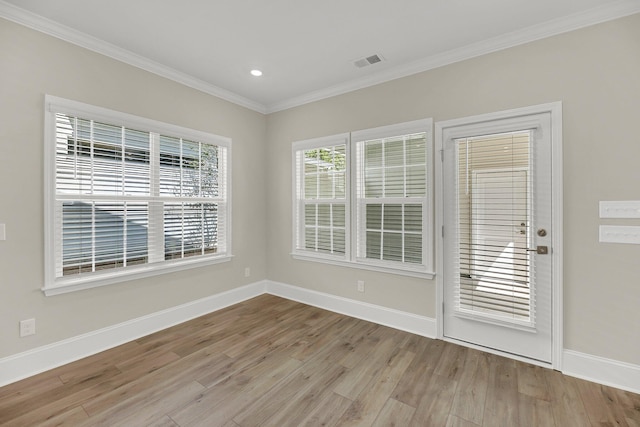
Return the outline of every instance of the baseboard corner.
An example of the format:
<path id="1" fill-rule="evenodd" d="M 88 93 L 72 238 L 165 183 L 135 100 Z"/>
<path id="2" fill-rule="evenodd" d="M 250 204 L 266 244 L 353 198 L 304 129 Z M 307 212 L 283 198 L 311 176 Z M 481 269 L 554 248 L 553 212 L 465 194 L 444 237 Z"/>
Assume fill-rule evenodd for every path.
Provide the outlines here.
<path id="1" fill-rule="evenodd" d="M 566 349 L 563 351 L 563 361 L 562 372 L 566 375 L 613 387 L 635 393 L 640 394 L 640 366 Z"/>
<path id="2" fill-rule="evenodd" d="M 266 281 L 266 293 L 278 296 L 331 311 L 379 324 L 429 338 L 436 338 L 436 320 L 428 317 L 389 308 L 377 305 L 320 292 L 300 287 L 274 281 Z"/>

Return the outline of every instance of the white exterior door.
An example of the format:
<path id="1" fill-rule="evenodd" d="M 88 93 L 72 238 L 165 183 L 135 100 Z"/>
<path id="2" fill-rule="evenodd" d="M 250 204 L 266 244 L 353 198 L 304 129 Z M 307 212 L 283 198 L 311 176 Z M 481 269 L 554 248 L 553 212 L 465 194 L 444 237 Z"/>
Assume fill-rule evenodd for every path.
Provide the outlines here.
<path id="1" fill-rule="evenodd" d="M 548 364 L 553 361 L 553 277 L 552 246 L 554 228 L 552 206 L 552 150 L 551 113 L 545 112 L 483 121 L 458 122 L 442 127 L 441 143 L 442 155 L 442 264 L 442 298 L 443 302 L 442 333 L 444 338 L 487 348 Z"/>

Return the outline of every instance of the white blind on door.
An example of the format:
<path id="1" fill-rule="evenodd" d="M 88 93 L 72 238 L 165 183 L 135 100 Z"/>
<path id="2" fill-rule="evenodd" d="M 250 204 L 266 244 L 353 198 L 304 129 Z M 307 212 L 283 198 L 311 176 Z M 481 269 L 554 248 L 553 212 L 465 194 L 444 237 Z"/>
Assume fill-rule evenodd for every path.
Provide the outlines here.
<path id="1" fill-rule="evenodd" d="M 455 295 L 455 309 L 462 314 L 504 320 L 515 323 L 532 325 L 534 321 L 531 257 L 529 251 L 531 216 L 530 132 L 520 132 L 455 140 L 458 164 L 457 207 L 458 214 L 457 229 L 459 272 Z"/>

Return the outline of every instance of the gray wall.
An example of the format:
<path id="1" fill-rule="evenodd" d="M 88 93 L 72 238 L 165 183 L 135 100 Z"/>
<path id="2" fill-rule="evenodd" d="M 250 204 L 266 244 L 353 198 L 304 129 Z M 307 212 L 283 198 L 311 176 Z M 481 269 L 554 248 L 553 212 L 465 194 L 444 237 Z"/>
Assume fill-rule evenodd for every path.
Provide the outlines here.
<path id="1" fill-rule="evenodd" d="M 640 365 L 640 246 L 598 244 L 598 224 L 621 222 L 598 219 L 598 200 L 640 199 L 640 138 L 636 131 L 640 110 L 640 15 L 636 15 L 495 53 L 266 116 L 229 103 L 10 22 L 0 20 L 0 221 L 7 226 L 7 241 L 0 241 L 0 358 L 268 278 L 285 283 L 430 317 L 435 317 L 435 282 L 293 260 L 291 253 L 291 142 L 304 139 L 429 117 L 436 121 L 555 101 L 564 101 L 565 348 Z M 233 258 L 232 262 L 47 298 L 40 291 L 43 279 L 43 98 L 46 93 L 233 138 Z M 18 320 L 36 317 L 37 335 L 19 339 Z M 366 280 L 366 294 L 356 293 L 356 280 Z M 244 278 L 244 267 L 251 267 L 252 277 Z M 640 225 L 640 221 L 628 220 L 623 223 Z"/>
<path id="2" fill-rule="evenodd" d="M 266 173 L 264 138 L 267 129 L 265 116 L 51 37 L 4 20 L 0 20 L 0 223 L 6 223 L 7 241 L 0 241 L 0 358 L 222 292 L 266 277 L 266 219 L 264 215 L 266 192 L 264 177 Z M 45 297 L 40 289 L 43 283 L 43 103 L 44 93 L 233 138 L 232 190 L 233 260 L 226 263 L 57 296 Z M 23 338 L 18 337 L 18 321 L 36 317 L 37 335 Z M 251 277 L 244 278 L 244 267 L 251 267 Z"/>
<path id="3" fill-rule="evenodd" d="M 565 348 L 640 365 L 640 246 L 598 243 L 598 225 L 607 221 L 598 219 L 598 200 L 640 200 L 640 137 L 636 129 L 640 114 L 640 14 L 498 52 L 270 115 L 267 124 L 269 198 L 268 275 L 269 279 L 435 318 L 435 281 L 427 281 L 294 260 L 291 256 L 291 142 L 304 139 L 429 117 L 437 121 L 556 101 L 563 101 L 564 123 L 564 318 Z M 356 292 L 357 279 L 366 280 L 365 294 Z M 640 225 L 640 221 L 628 220 L 623 223 Z"/>

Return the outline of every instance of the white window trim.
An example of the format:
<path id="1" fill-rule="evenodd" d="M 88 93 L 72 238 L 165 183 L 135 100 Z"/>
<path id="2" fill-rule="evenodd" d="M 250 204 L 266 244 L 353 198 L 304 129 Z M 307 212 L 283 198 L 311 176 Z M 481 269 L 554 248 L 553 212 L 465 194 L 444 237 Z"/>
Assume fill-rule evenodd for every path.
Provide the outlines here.
<path id="1" fill-rule="evenodd" d="M 297 260 L 316 262 L 339 266 L 432 280 L 435 276 L 434 267 L 433 201 L 433 170 L 434 166 L 433 155 L 433 118 L 424 119 L 335 135 L 293 142 L 292 147 L 292 218 L 293 222 L 292 249 L 291 256 Z M 413 266 L 406 263 L 400 265 L 396 262 L 373 260 L 357 257 L 357 230 L 353 230 L 352 224 L 357 224 L 357 195 L 354 187 L 357 182 L 357 169 L 354 165 L 357 157 L 357 141 L 376 139 L 426 132 L 427 158 L 426 209 L 423 210 L 423 243 L 424 265 Z M 298 218 L 298 192 L 300 183 L 297 174 L 296 153 L 301 150 L 339 144 L 347 143 L 347 178 L 346 189 L 347 199 L 345 205 L 347 214 L 345 220 L 345 256 L 319 253 L 298 249 L 297 246 L 301 231 L 295 227 L 302 226 Z"/>
<path id="2" fill-rule="evenodd" d="M 349 215 L 345 215 L 345 256 L 313 252 L 302 249 L 297 249 L 299 237 L 304 234 L 304 223 L 298 220 L 299 210 L 297 195 L 301 192 L 300 183 L 297 176 L 298 160 L 296 154 L 302 150 L 306 150 L 334 145 L 346 145 L 347 150 L 346 154 L 345 201 L 345 213 L 350 212 L 350 181 L 349 177 L 350 169 L 349 133 L 339 134 L 296 142 L 292 144 L 292 180 L 293 184 L 292 201 L 292 216 L 294 224 L 294 231 L 292 237 L 292 246 L 293 250 L 292 255 L 304 258 L 318 260 L 323 260 L 326 262 L 347 262 L 347 254 L 350 253 L 350 219 Z"/>
<path id="3" fill-rule="evenodd" d="M 86 289 L 188 269 L 226 262 L 232 259 L 232 242 L 231 233 L 232 227 L 231 196 L 232 158 L 230 138 L 165 123 L 50 95 L 45 95 L 44 146 L 44 249 L 45 267 L 43 292 L 48 296 Z M 55 165 L 56 147 L 54 143 L 56 135 L 55 113 L 63 113 L 141 130 L 189 139 L 226 147 L 226 190 L 225 229 L 220 232 L 225 234 L 225 252 L 220 255 L 210 255 L 191 259 L 171 260 L 131 267 L 124 270 L 94 272 L 89 276 L 69 276 L 56 279 L 55 274 L 56 263 L 54 213 L 56 194 Z"/>

